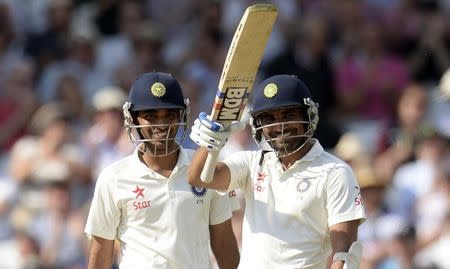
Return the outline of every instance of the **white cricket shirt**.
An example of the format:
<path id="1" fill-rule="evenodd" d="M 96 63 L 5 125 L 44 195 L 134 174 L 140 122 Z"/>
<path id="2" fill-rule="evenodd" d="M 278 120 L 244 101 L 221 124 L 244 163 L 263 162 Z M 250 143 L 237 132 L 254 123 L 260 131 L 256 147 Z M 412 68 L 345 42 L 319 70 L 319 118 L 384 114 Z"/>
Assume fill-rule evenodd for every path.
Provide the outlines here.
<path id="1" fill-rule="evenodd" d="M 308 153 L 287 170 L 283 171 L 281 164 L 274 153 L 266 153 L 261 169 L 259 165 L 261 151 L 248 151 L 236 153 L 224 161 L 230 169 L 231 179 L 229 190 L 240 188 L 243 192 L 246 204 L 243 226 L 242 251 L 239 268 L 312 268 L 317 269 L 326 268 L 327 257 L 331 254 L 329 227 L 337 223 L 365 218 L 364 210 L 357 181 L 350 167 L 339 159 L 324 151 L 319 142 L 314 139 L 314 145 Z"/>
<path id="2" fill-rule="evenodd" d="M 204 188 L 197 188 L 190 186 L 187 182 L 187 170 L 193 155 L 194 151 L 186 149 L 181 149 L 178 161 L 170 177 L 166 178 L 149 168 L 139 160 L 137 150 L 131 155 L 105 168 L 100 175 L 97 181 L 93 198 L 85 229 L 88 236 L 93 235 L 112 240 L 117 239 L 121 241 L 121 256 L 120 269 L 169 268 L 211 268 L 209 252 L 209 225 L 219 224 L 229 219 L 232 214 L 229 195 L 220 196 L 217 192 Z"/>

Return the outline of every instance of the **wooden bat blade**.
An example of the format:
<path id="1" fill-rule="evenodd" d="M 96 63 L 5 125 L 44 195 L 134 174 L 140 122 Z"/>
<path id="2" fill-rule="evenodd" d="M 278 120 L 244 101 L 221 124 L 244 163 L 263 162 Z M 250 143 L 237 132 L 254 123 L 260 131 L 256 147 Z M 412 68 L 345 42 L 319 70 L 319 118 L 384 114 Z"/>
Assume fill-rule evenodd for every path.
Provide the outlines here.
<path id="1" fill-rule="evenodd" d="M 277 10 L 275 6 L 264 4 L 258 4 L 247 8 L 236 30 L 225 61 L 211 115 L 213 120 L 220 122 L 226 126 L 233 121 L 240 119 L 244 110 L 248 96 L 251 91 L 264 51 L 277 15 Z"/>
<path id="2" fill-rule="evenodd" d="M 211 114 L 212 120 L 222 123 L 226 128 L 234 121 L 240 120 L 245 108 L 247 102 L 248 96 L 252 89 L 255 78 L 269 37 L 278 12 L 275 6 L 264 4 L 258 4 L 247 8 L 236 30 L 227 54 L 219 83 L 217 92 Z M 201 180 L 208 183 L 212 181 L 216 164 L 218 159 L 219 152 L 210 152 L 206 160 L 204 168 L 201 175 Z"/>

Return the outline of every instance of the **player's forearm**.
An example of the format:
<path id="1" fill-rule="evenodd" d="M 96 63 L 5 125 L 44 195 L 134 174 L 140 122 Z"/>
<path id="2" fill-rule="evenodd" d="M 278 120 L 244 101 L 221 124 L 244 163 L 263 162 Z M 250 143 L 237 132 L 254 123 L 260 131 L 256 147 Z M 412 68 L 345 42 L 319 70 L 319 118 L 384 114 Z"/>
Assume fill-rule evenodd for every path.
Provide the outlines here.
<path id="1" fill-rule="evenodd" d="M 103 255 L 99 254 L 94 256 L 92 257 L 94 258 L 89 258 L 88 268 L 86 269 L 110 269 L 112 266 L 112 259 L 107 258 Z"/>
<path id="2" fill-rule="evenodd" d="M 230 175 L 230 171 L 228 167 L 225 163 L 219 162 L 215 165 L 213 179 L 211 182 L 207 183 L 203 182 L 200 177 L 204 167 L 208 153 L 208 151 L 204 148 L 200 148 L 194 156 L 190 166 L 188 170 L 188 182 L 190 185 L 224 191 L 227 190 L 231 179 Z"/>
<path id="3" fill-rule="evenodd" d="M 114 241 L 101 238 L 94 236 L 92 240 L 91 245 L 89 256 L 88 265 L 87 269 L 110 269 L 112 266 L 113 257 Z"/>
<path id="4" fill-rule="evenodd" d="M 208 151 L 204 148 L 200 147 L 195 154 L 192 160 L 188 170 L 188 182 L 189 184 L 194 186 L 201 187 L 205 185 L 205 184 L 200 178 L 208 153 Z"/>
<path id="5" fill-rule="evenodd" d="M 233 233 L 231 223 L 231 218 L 223 223 L 216 225 L 210 226 L 210 230 L 211 248 L 216 259 L 217 263 L 221 269 L 232 269 L 237 268 L 240 260 L 240 256 L 238 247 L 236 239 Z"/>

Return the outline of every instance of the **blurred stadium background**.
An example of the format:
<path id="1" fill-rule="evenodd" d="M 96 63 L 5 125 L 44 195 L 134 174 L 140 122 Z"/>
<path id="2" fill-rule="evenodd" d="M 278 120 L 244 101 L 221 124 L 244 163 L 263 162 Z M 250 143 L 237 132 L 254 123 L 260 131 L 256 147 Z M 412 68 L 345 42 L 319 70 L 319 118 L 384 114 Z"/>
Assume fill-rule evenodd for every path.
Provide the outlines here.
<path id="1" fill-rule="evenodd" d="M 247 6 L 258 2 L 243 0 L 131 0 L 127 1 L 113 0 L 0 0 L 0 269 L 77 269 L 86 267 L 88 243 L 83 230 L 92 190 L 99 172 L 105 165 L 130 153 L 133 149 L 123 130 L 121 108 L 132 82 L 138 74 L 155 70 L 171 73 L 179 80 L 190 101 L 192 119 L 201 111 L 209 112 L 228 46 L 241 15 Z M 277 5 L 280 12 L 258 75 L 258 80 L 274 74 L 286 73 L 296 75 L 306 82 L 320 106 L 320 121 L 317 136 L 328 151 L 333 152 L 352 166 L 360 183 L 368 218 L 360 228 L 359 236 L 364 245 L 362 268 L 390 269 L 395 268 L 450 268 L 450 107 L 450 61 L 450 0 L 278 0 L 266 1 Z M 256 148 L 248 132 L 235 135 L 222 153 Z M 233 220 L 236 235 L 239 240 L 242 212 L 236 212 Z M 187 141 L 185 147 L 194 146 Z"/>

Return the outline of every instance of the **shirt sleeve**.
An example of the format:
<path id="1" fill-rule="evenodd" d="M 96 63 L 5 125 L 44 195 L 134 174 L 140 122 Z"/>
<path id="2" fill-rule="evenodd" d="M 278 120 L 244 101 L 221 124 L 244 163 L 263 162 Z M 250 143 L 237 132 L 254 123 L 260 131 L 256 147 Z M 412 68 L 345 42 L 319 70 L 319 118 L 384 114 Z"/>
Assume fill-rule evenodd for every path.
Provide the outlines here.
<path id="1" fill-rule="evenodd" d="M 104 171 L 100 175 L 96 183 L 95 189 L 85 228 L 85 232 L 89 238 L 93 235 L 111 240 L 115 239 L 117 230 L 120 220 L 121 212 L 116 199 L 115 198 L 115 187 L 117 181 L 115 177 Z"/>
<path id="2" fill-rule="evenodd" d="M 335 224 L 353 220 L 361 219 L 361 224 L 365 219 L 365 214 L 360 192 L 360 189 L 356 179 L 350 167 L 343 165 L 339 165 L 330 172 L 326 188 L 326 206 L 328 214 L 328 224 L 330 227 Z"/>
<path id="3" fill-rule="evenodd" d="M 216 225 L 222 223 L 231 218 L 232 214 L 232 209 L 234 205 L 233 203 L 233 199 L 231 199 L 235 197 L 229 197 L 229 194 L 221 195 L 217 192 L 213 192 L 213 196 L 211 202 L 210 212 L 209 217 L 209 224 L 212 225 Z"/>
<path id="4" fill-rule="evenodd" d="M 246 184 L 250 171 L 251 156 L 251 152 L 246 151 L 244 152 L 240 152 L 233 154 L 223 161 L 228 167 L 230 171 L 230 184 L 227 191 L 230 191 L 238 189 L 243 189 Z"/>

